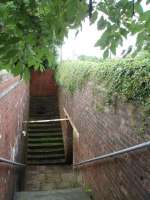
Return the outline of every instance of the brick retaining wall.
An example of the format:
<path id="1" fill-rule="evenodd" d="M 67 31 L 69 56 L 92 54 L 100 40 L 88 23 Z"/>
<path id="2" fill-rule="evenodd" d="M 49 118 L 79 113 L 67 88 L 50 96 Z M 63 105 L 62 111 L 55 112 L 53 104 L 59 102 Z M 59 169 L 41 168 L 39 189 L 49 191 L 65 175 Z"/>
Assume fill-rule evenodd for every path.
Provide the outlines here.
<path id="1" fill-rule="evenodd" d="M 0 84 L 0 157 L 2 157 L 15 161 L 22 162 L 21 156 L 23 150 L 22 145 L 24 138 L 22 134 L 22 122 L 27 119 L 28 111 L 28 101 L 29 95 L 28 84 L 23 82 L 24 81 L 19 82 L 19 78 L 9 78 L 11 79 L 5 81 Z M 20 172 L 19 169 L 2 163 L 0 163 L 0 200 L 9 200 L 12 198 L 13 192 L 16 186 L 15 185 L 15 181 L 18 173 Z M 14 89 L 13 87 L 14 84 Z"/>
<path id="2" fill-rule="evenodd" d="M 118 104 L 114 106 L 108 106 L 103 109 L 101 103 L 103 99 L 102 95 L 93 95 L 92 83 L 88 83 L 86 87 L 80 91 L 77 91 L 73 96 L 60 87 L 59 91 L 59 100 L 61 117 L 65 117 L 64 108 L 65 108 L 79 133 L 80 134 L 74 133 L 74 162 L 78 162 L 84 160 L 125 148 L 150 140 L 150 119 L 147 119 L 147 126 L 144 133 L 141 132 L 143 124 L 143 120 L 142 113 L 140 109 L 128 104 Z M 85 167 L 81 167 L 81 171 L 83 176 L 83 181 L 87 188 L 91 188 L 96 200 L 150 200 L 150 151 L 148 150 L 138 152 L 124 155 L 119 158 L 96 163 Z M 67 131 L 67 126 L 66 122 L 62 122 L 63 131 L 65 142 L 65 148 L 67 152 L 71 147 L 67 146 L 72 143 L 67 140 L 72 133 Z"/>
<path id="3" fill-rule="evenodd" d="M 30 90 L 30 95 L 33 96 L 43 96 L 56 95 L 57 93 L 57 86 L 55 80 L 54 82 L 53 71 L 51 70 L 46 70 L 42 72 L 38 71 L 32 71 L 31 73 Z"/>

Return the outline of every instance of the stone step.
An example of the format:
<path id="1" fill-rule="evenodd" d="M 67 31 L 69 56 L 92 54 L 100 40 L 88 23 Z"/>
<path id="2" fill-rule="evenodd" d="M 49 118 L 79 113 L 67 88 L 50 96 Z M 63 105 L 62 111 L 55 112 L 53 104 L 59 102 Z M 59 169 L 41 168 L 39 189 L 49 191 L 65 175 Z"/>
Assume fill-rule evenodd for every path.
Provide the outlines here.
<path id="1" fill-rule="evenodd" d="M 49 131 L 54 130 L 59 130 L 60 132 L 61 128 L 59 125 L 59 127 L 55 126 L 57 127 L 53 126 L 45 126 L 33 127 L 29 126 L 31 127 L 28 127 L 28 131 L 38 131 L 42 129 L 43 130 L 49 130 L 47 131 L 51 130 Z"/>
<path id="2" fill-rule="evenodd" d="M 50 159 L 45 160 L 47 159 L 43 160 L 32 160 L 28 161 L 27 159 L 27 164 L 30 165 L 54 165 L 61 164 L 65 164 L 66 160 L 65 162 L 65 159 L 60 159 L 62 158 L 58 159 L 54 159 L 50 160 Z"/>
<path id="3" fill-rule="evenodd" d="M 43 101 L 49 101 L 47 102 L 57 100 L 59 99 L 55 96 L 47 96 L 43 97 L 39 96 L 33 97 L 34 96 L 30 97 L 30 102 L 34 102 L 34 101 L 38 102 Z"/>
<path id="4" fill-rule="evenodd" d="M 32 115 L 36 114 L 34 115 L 39 114 L 43 115 L 54 114 L 59 113 L 58 108 L 57 110 L 55 109 L 49 110 L 51 109 L 42 110 L 38 110 L 38 108 L 34 110 L 30 109 L 30 114 Z"/>
<path id="5" fill-rule="evenodd" d="M 29 138 L 28 137 L 28 141 L 29 145 L 31 142 L 32 144 L 35 143 L 48 143 L 46 142 L 50 143 L 61 142 L 63 142 L 63 138 L 62 137 L 58 138 L 56 137 L 52 137 L 54 138 L 31 138 L 33 139 Z"/>
<path id="6" fill-rule="evenodd" d="M 35 148 L 48 148 L 46 147 L 50 148 L 54 148 L 52 149 L 57 148 L 63 148 L 64 147 L 63 143 L 39 143 L 37 144 L 28 144 L 28 148 L 32 148 L 30 149 Z"/>
<path id="7" fill-rule="evenodd" d="M 30 102 L 30 106 L 35 105 L 39 105 L 44 106 L 46 105 L 51 106 L 53 105 L 58 106 L 57 104 L 57 100 L 55 99 L 51 99 L 53 100 L 47 99 L 49 100 L 39 100 L 37 103 L 37 100 L 31 100 Z M 45 105 L 43 105 L 43 104 L 44 104 Z"/>
<path id="8" fill-rule="evenodd" d="M 60 154 L 58 153 L 63 154 L 64 154 L 64 148 L 60 148 L 54 149 L 46 148 L 42 149 L 44 148 L 40 149 L 42 148 L 37 149 L 39 148 L 35 149 L 28 149 L 27 153 L 28 151 L 28 155 L 39 155 L 47 153 L 50 154 Z"/>
<path id="9" fill-rule="evenodd" d="M 49 133 L 42 133 L 42 131 L 38 133 L 32 133 L 28 134 L 28 137 L 31 138 L 47 138 L 58 137 L 56 138 L 61 137 L 62 137 L 62 133 L 60 132 L 59 134 L 58 132 L 54 133 L 56 132 L 52 133 L 47 132 Z"/>
<path id="10" fill-rule="evenodd" d="M 29 117 L 32 118 L 42 117 L 45 118 L 49 118 L 53 117 L 53 119 L 56 119 L 57 116 L 57 119 L 61 117 L 59 117 L 59 112 L 52 112 L 38 113 L 31 113 L 30 111 Z"/>
<path id="11" fill-rule="evenodd" d="M 40 116 L 39 114 L 36 116 L 29 116 L 29 120 L 33 121 L 38 120 L 45 120 L 54 119 L 58 119 L 61 117 L 58 115 L 52 115 L 44 116 Z"/>
<path id="12" fill-rule="evenodd" d="M 46 122 L 42 123 L 44 122 L 40 123 L 36 122 L 38 123 L 30 123 L 28 124 L 28 128 L 41 128 L 50 127 L 48 128 L 52 127 L 61 128 L 60 122 Z"/>
<path id="13" fill-rule="evenodd" d="M 40 132 L 44 133 L 48 133 L 46 132 L 51 133 L 60 133 L 61 132 L 61 128 L 45 128 L 41 129 L 35 128 L 37 129 L 30 129 L 32 128 L 28 129 L 27 131 L 30 135 L 30 133 L 42 133 Z"/>
<path id="14" fill-rule="evenodd" d="M 69 188 L 71 189 L 56 190 L 52 191 L 48 191 L 26 192 L 17 192 L 15 195 L 15 196 L 14 200 L 46 200 L 90 200 L 89 196 L 79 188 Z"/>
<path id="15" fill-rule="evenodd" d="M 46 154 L 43 154 L 39 155 L 28 155 L 28 162 L 30 160 L 34 161 L 39 160 L 51 159 L 49 160 L 54 159 L 61 159 L 59 158 L 64 159 L 65 159 L 65 155 L 63 154 L 50 154 L 52 155 Z"/>
<path id="16" fill-rule="evenodd" d="M 39 105 L 43 105 L 43 103 L 45 103 L 44 106 L 46 104 L 51 105 L 49 104 L 54 104 L 58 105 L 56 103 L 58 102 L 56 98 L 52 98 L 54 99 L 30 99 L 30 105 L 35 104 Z"/>
<path id="17" fill-rule="evenodd" d="M 42 110 L 42 108 L 45 108 L 43 110 L 51 110 L 49 111 L 53 110 L 51 111 L 55 110 L 59 110 L 59 107 L 54 104 L 52 105 L 51 103 L 51 105 L 43 103 L 46 105 L 43 106 L 39 104 L 34 104 L 30 105 L 30 110 L 37 110 L 38 108 Z"/>

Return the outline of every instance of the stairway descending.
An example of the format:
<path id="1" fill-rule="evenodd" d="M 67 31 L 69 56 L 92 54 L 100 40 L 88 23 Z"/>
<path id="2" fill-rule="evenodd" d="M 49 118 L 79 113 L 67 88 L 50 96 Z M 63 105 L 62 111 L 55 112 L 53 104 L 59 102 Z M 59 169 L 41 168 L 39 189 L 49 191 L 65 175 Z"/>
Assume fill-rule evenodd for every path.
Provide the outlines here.
<path id="1" fill-rule="evenodd" d="M 57 119 L 59 118 L 59 114 L 57 102 L 57 98 L 54 96 L 50 96 L 48 97 L 31 97 L 30 100 L 30 115 L 29 117 L 32 122 L 28 124 L 27 133 L 27 139 L 28 137 L 27 144 L 27 164 L 32 165 L 40 165 L 57 164 L 61 164 L 65 163 L 64 147 L 61 126 L 60 121 L 48 122 L 40 122 L 40 120 Z"/>
<path id="2" fill-rule="evenodd" d="M 30 123 L 28 123 L 27 132 L 27 144 L 26 169 L 25 176 L 24 191 L 16 192 L 14 196 L 14 200 L 91 200 L 88 196 L 80 187 L 79 181 L 80 177 L 72 170 L 72 166 L 65 164 L 65 159 L 63 139 L 60 121 L 47 121 L 41 122 L 41 120 L 59 119 L 59 115 L 57 99 L 55 96 L 50 96 L 46 97 L 30 97 L 30 112 L 29 117 Z"/>

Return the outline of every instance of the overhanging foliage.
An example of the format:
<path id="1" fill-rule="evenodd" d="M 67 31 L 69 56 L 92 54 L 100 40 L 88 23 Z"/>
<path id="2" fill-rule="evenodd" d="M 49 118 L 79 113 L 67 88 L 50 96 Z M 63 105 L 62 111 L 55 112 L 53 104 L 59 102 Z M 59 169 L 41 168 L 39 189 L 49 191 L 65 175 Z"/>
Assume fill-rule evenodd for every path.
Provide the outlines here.
<path id="1" fill-rule="evenodd" d="M 98 19 L 97 26 L 98 30 L 103 31 L 103 34 L 97 42 L 96 45 L 101 47 L 104 52 L 104 57 L 108 57 L 111 53 L 115 54 L 117 47 L 123 43 L 123 39 L 127 38 L 128 34 L 137 35 L 137 41 L 135 53 L 144 48 L 150 51 L 149 45 L 150 41 L 150 11 L 142 8 L 142 2 L 146 2 L 146 6 L 150 6 L 150 0 L 108 0 L 110 1 L 100 0 L 95 3 L 94 0 L 38 0 L 1 0 L 0 3 L 0 69 L 6 69 L 16 75 L 20 74 L 28 79 L 30 67 L 36 70 L 44 70 L 43 62 L 48 59 L 49 63 L 49 66 L 54 66 L 56 59 L 56 47 L 62 44 L 65 37 L 66 37 L 70 28 L 78 29 L 85 18 L 89 13 L 91 23 L 95 23 Z"/>
<path id="2" fill-rule="evenodd" d="M 16 75 L 18 74 L 25 75 L 25 77 L 28 77 L 30 68 L 38 69 L 43 71 L 43 61 L 47 59 L 49 61 L 49 65 L 53 66 L 55 62 L 56 52 L 55 47 L 61 45 L 70 28 L 77 28 L 81 25 L 81 21 L 84 19 L 87 14 L 87 5 L 85 0 L 80 1 L 78 0 L 1 0 L 0 5 L 0 69 L 3 68 L 7 69 Z"/>

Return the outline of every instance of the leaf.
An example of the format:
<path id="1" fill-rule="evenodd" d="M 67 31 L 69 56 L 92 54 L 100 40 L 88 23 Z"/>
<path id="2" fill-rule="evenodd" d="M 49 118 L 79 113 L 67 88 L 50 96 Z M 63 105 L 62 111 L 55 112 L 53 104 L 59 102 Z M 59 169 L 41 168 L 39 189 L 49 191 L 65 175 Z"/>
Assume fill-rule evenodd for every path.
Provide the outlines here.
<path id="1" fill-rule="evenodd" d="M 112 43 L 110 47 L 111 52 L 115 55 L 116 53 L 116 46 L 117 46 L 115 41 L 113 42 Z"/>
<path id="2" fill-rule="evenodd" d="M 150 0 L 146 0 L 146 1 L 147 6 L 150 2 Z"/>
<path id="3" fill-rule="evenodd" d="M 23 74 L 23 79 L 27 81 L 28 80 L 30 79 L 30 72 L 28 68 L 26 67 Z"/>
<path id="4" fill-rule="evenodd" d="M 108 58 L 109 54 L 109 50 L 108 49 L 104 51 L 103 56 L 104 58 Z"/>
<path id="5" fill-rule="evenodd" d="M 108 22 L 104 19 L 103 15 L 97 23 L 97 28 L 98 30 L 102 30 L 106 27 L 107 23 Z"/>
<path id="6" fill-rule="evenodd" d="M 91 17 L 90 23 L 92 24 L 96 21 L 98 16 L 98 12 L 96 11 L 95 10 L 93 14 L 92 15 L 92 19 Z"/>
<path id="7" fill-rule="evenodd" d="M 99 46 L 102 48 L 100 49 L 105 49 L 105 47 L 106 47 L 110 44 L 110 40 L 111 36 L 110 38 L 111 34 L 110 36 L 111 32 L 108 30 L 106 30 L 102 35 L 98 41 L 96 42 L 95 46 Z"/>
<path id="8" fill-rule="evenodd" d="M 144 10 L 143 9 L 142 5 L 138 2 L 136 2 L 134 6 L 135 11 L 139 13 L 141 15 L 142 15 Z"/>

